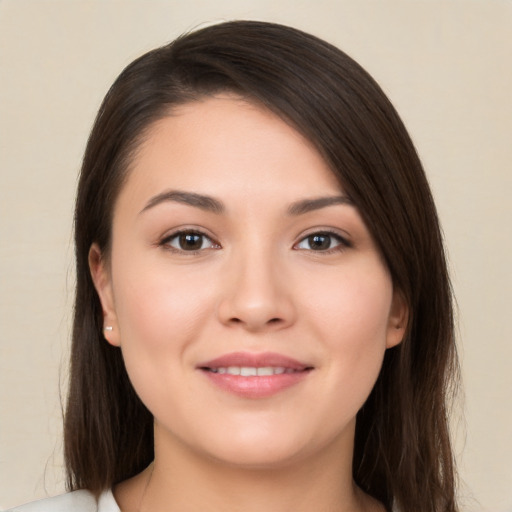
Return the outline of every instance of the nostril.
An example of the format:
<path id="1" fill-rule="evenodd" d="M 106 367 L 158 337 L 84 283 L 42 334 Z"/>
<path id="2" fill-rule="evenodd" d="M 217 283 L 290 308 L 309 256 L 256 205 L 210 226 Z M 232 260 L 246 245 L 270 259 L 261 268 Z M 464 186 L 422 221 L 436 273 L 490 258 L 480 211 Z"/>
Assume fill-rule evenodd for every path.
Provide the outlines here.
<path id="1" fill-rule="evenodd" d="M 283 320 L 281 318 L 275 317 L 270 319 L 266 322 L 264 322 L 264 324 L 269 325 L 275 325 L 281 323 Z M 231 324 L 243 324 L 245 323 L 250 324 L 250 322 L 245 322 L 241 319 L 237 317 L 233 317 L 229 320 Z"/>

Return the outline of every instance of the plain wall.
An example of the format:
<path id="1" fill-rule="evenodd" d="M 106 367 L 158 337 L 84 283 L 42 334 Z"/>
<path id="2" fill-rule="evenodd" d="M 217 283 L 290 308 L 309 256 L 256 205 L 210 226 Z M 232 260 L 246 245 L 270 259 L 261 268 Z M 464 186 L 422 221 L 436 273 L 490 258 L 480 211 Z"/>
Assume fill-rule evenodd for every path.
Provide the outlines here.
<path id="1" fill-rule="evenodd" d="M 394 103 L 412 134 L 432 185 L 445 233 L 460 314 L 460 347 L 465 391 L 464 418 L 454 417 L 462 484 L 460 492 L 464 511 L 512 512 L 512 334 L 509 310 L 512 304 L 511 240 L 512 84 L 512 3 L 508 1 L 283 0 L 97 1 L 0 0 L 0 503 L 0 509 L 63 491 L 60 393 L 64 397 L 73 291 L 73 251 L 71 229 L 74 190 L 80 162 L 91 124 L 103 95 L 122 68 L 142 53 L 202 23 L 241 18 L 261 19 L 293 25 L 327 39 L 354 57 L 377 79 Z"/>

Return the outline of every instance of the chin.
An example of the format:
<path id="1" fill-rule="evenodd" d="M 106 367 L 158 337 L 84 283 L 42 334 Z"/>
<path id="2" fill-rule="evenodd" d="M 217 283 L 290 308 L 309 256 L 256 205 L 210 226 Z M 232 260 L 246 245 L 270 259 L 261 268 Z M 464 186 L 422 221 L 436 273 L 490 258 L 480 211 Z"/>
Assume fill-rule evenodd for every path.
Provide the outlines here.
<path id="1" fill-rule="evenodd" d="M 207 453 L 211 459 L 226 465 L 251 470 L 268 470 L 285 468 L 319 454 L 330 449 L 339 442 L 340 438 L 331 432 L 327 435 L 319 432 L 315 435 L 311 433 L 301 432 L 299 436 L 294 436 L 294 428 L 279 432 L 264 430 L 255 430 L 231 431 L 230 436 L 226 436 L 222 431 L 217 439 L 203 439 L 202 447 L 203 453 Z"/>
<path id="2" fill-rule="evenodd" d="M 302 450 L 296 448 L 279 446 L 274 447 L 266 445 L 264 446 L 255 443 L 249 447 L 231 447 L 225 450 L 211 454 L 212 458 L 218 463 L 235 467 L 239 469 L 256 470 L 269 470 L 285 468 L 302 459 L 304 455 Z"/>

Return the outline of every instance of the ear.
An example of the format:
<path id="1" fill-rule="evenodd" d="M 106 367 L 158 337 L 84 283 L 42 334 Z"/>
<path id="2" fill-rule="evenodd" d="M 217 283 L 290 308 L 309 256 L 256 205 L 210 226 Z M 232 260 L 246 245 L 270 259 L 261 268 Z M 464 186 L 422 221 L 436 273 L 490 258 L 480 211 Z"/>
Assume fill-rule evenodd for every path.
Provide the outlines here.
<path id="1" fill-rule="evenodd" d="M 91 276 L 102 306 L 103 312 L 103 334 L 105 338 L 111 345 L 120 346 L 120 338 L 118 325 L 113 294 L 111 274 L 108 264 L 101 251 L 98 245 L 94 242 L 89 251 L 88 260 Z"/>
<path id="2" fill-rule="evenodd" d="M 393 293 L 393 297 L 388 322 L 388 327 L 386 344 L 386 348 L 390 348 L 399 344 L 403 339 L 408 326 L 409 312 L 409 308 L 406 300 L 402 292 L 395 289 Z"/>

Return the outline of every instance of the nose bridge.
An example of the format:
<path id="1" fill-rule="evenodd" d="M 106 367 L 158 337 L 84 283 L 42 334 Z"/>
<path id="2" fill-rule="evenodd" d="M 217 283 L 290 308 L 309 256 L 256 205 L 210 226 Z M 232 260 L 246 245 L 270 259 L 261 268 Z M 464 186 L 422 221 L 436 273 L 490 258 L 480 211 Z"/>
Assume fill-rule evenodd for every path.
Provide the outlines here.
<path id="1" fill-rule="evenodd" d="M 251 241 L 233 249 L 227 268 L 229 285 L 225 289 L 219 308 L 219 313 L 222 321 L 234 324 L 241 324 L 249 330 L 257 330 L 286 325 L 293 320 L 293 306 L 287 285 L 279 255 L 279 250 L 266 240 L 254 237 Z"/>

